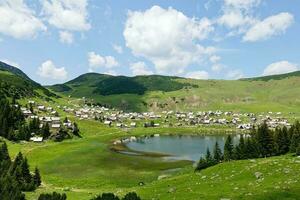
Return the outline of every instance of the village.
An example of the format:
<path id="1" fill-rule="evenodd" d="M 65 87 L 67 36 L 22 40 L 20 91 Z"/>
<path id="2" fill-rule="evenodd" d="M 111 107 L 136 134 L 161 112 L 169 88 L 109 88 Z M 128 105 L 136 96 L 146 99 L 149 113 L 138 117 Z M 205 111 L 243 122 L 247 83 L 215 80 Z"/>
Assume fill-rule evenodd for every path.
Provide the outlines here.
<path id="1" fill-rule="evenodd" d="M 180 127 L 221 126 L 225 126 L 239 130 L 244 131 L 250 130 L 265 121 L 269 127 L 273 129 L 280 126 L 290 127 L 291 126 L 288 120 L 282 116 L 281 112 L 272 113 L 272 112 L 258 114 L 250 113 L 238 113 L 227 111 L 209 111 L 187 112 L 164 111 L 158 112 L 126 112 L 114 109 L 110 109 L 102 106 L 97 106 L 84 104 L 81 106 L 77 105 L 65 106 L 57 105 L 57 109 L 61 109 L 65 112 L 74 116 L 79 120 L 96 120 L 108 127 L 115 127 L 124 129 L 141 127 L 146 128 L 150 127 L 157 128 Z M 26 107 L 21 107 L 21 110 L 25 117 L 29 119 L 39 119 L 41 129 L 47 122 L 53 132 L 57 132 L 62 128 L 73 130 L 74 124 L 68 119 L 61 119 L 57 111 L 52 107 L 39 104 L 34 101 L 30 100 Z M 44 138 L 33 133 L 32 134 L 31 141 L 36 142 L 42 142 Z"/>
<path id="2" fill-rule="evenodd" d="M 265 121 L 271 129 L 280 126 L 291 126 L 287 119 L 283 117 L 281 112 L 272 113 L 272 112 L 258 114 L 250 113 L 237 113 L 225 111 L 209 111 L 187 112 L 164 111 L 160 112 L 125 112 L 100 106 L 91 106 L 85 105 L 81 107 L 76 105 L 76 108 L 71 108 L 66 106 L 62 107 L 65 112 L 72 114 L 81 120 L 86 119 L 93 119 L 98 121 L 109 127 L 127 128 L 144 127 L 160 127 L 164 128 L 171 127 L 186 127 L 207 126 L 211 126 L 215 125 L 235 127 L 236 129 L 245 130 L 249 130 Z"/>
<path id="3" fill-rule="evenodd" d="M 32 120 L 36 119 L 37 120 L 39 124 L 39 128 L 41 129 L 47 124 L 52 134 L 55 138 L 53 139 L 57 139 L 61 136 L 58 134 L 61 129 L 70 130 L 74 130 L 74 124 L 68 119 L 67 118 L 63 119 L 59 116 L 58 112 L 51 107 L 47 107 L 43 105 L 39 104 L 38 105 L 35 101 L 29 100 L 27 105 L 25 106 L 27 107 L 21 107 L 20 109 L 23 114 L 28 120 Z M 31 135 L 30 141 L 37 142 L 41 142 L 46 138 L 44 138 L 36 133 L 32 132 Z"/>

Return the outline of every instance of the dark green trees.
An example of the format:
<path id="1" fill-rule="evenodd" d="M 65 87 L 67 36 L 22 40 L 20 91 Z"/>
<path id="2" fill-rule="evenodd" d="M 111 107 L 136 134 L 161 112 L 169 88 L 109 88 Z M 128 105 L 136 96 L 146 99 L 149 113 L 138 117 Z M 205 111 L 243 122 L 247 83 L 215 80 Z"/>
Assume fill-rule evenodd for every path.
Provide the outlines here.
<path id="1" fill-rule="evenodd" d="M 42 128 L 42 132 L 41 130 L 42 134 L 42 136 L 45 140 L 46 139 L 51 135 L 49 124 L 49 123 L 46 123 Z"/>
<path id="2" fill-rule="evenodd" d="M 269 129 L 266 123 L 263 123 L 262 125 L 258 127 L 255 138 L 257 142 L 258 148 L 259 156 L 262 157 L 272 156 L 274 151 L 274 146 L 272 133 Z"/>
<path id="3" fill-rule="evenodd" d="M 93 200 L 120 200 L 119 197 L 112 193 L 104 193 L 101 195 L 99 195 L 92 199 Z"/>
<path id="4" fill-rule="evenodd" d="M 200 158 L 200 159 L 197 165 L 196 170 L 201 170 L 218 163 L 219 162 L 225 161 L 256 158 L 273 156 L 274 155 L 281 155 L 285 154 L 289 152 L 294 153 L 297 155 L 300 155 L 300 124 L 297 120 L 294 125 L 292 125 L 290 129 L 285 128 L 287 127 L 277 128 L 274 131 L 269 129 L 266 123 L 264 123 L 255 130 L 253 130 L 248 136 L 240 135 L 239 145 L 233 145 L 232 137 L 229 135 L 226 140 L 224 147 L 224 156 L 219 148 L 217 142 L 213 152 L 213 156 L 211 156 L 209 150 L 208 150 L 205 158 Z M 210 161 L 213 160 L 213 162 Z"/>
<path id="5" fill-rule="evenodd" d="M 66 194 L 61 194 L 54 192 L 51 194 L 41 194 L 38 199 L 39 200 L 66 200 L 67 198 Z"/>
<path id="6" fill-rule="evenodd" d="M 41 178 L 40 173 L 38 168 L 36 166 L 33 178 L 33 182 L 36 187 L 40 186 L 41 184 Z"/>
<path id="7" fill-rule="evenodd" d="M 233 151 L 234 147 L 233 145 L 232 138 L 229 134 L 228 136 L 225 143 L 224 150 L 224 159 L 225 161 L 229 161 L 233 159 Z"/>
<path id="8" fill-rule="evenodd" d="M 80 131 L 76 122 L 74 122 L 74 123 L 73 127 L 74 125 L 73 130 L 73 134 L 76 136 L 80 137 Z"/>
<path id="9" fill-rule="evenodd" d="M 217 142 L 216 141 L 213 151 L 213 155 L 211 155 L 210 151 L 207 147 L 207 149 L 206 153 L 205 158 L 202 158 L 202 156 L 197 164 L 196 171 L 201 171 L 199 170 L 205 169 L 209 167 L 217 164 L 222 161 L 223 157 L 223 155 L 219 146 Z"/>
<path id="10" fill-rule="evenodd" d="M 112 193 L 104 193 L 102 194 L 97 196 L 90 200 L 120 200 L 120 198 L 116 195 Z M 141 200 L 141 198 L 134 192 L 130 192 L 126 194 L 122 199 L 123 200 Z"/>
<path id="11" fill-rule="evenodd" d="M 141 198 L 134 192 L 129 192 L 131 193 L 127 193 L 122 199 L 123 200 L 141 200 Z"/>
<path id="12" fill-rule="evenodd" d="M 29 171 L 29 167 L 27 159 L 20 153 L 16 156 L 13 162 L 10 159 L 8 152 L 6 143 L 2 143 L 0 147 L 0 194 L 1 200 L 21 200 L 26 199 L 22 191 L 33 191 L 39 186 L 41 182 L 41 177 L 37 169 L 33 177 Z"/>
<path id="13" fill-rule="evenodd" d="M 24 117 L 20 109 L 20 106 L 18 105 L 11 105 L 7 99 L 0 99 L 0 136 L 7 138 L 11 140 L 16 140 L 17 138 L 15 131 L 18 127 L 24 123 L 25 121 Z"/>
<path id="14" fill-rule="evenodd" d="M 222 161 L 223 157 L 223 155 L 218 143 L 217 141 L 215 144 L 215 145 L 213 153 L 214 156 L 213 157 L 216 162 L 218 162 Z"/>

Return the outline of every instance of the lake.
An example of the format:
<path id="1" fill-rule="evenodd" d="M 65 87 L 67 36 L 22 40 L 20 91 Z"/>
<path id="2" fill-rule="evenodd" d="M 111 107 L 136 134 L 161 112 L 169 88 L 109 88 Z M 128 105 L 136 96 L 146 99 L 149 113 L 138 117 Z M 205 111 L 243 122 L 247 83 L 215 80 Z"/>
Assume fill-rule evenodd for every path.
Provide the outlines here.
<path id="1" fill-rule="evenodd" d="M 205 156 L 208 147 L 212 153 L 216 141 L 218 142 L 221 149 L 223 151 L 224 146 L 227 136 L 221 136 L 216 135 L 212 136 L 163 136 L 155 137 L 139 138 L 137 141 L 133 141 L 126 144 L 128 148 L 135 151 L 157 153 L 167 154 L 171 156 L 164 157 L 167 159 L 186 160 L 195 161 L 197 162 L 201 156 Z M 239 135 L 235 135 L 237 136 L 233 136 L 233 143 L 237 144 L 239 140 Z"/>

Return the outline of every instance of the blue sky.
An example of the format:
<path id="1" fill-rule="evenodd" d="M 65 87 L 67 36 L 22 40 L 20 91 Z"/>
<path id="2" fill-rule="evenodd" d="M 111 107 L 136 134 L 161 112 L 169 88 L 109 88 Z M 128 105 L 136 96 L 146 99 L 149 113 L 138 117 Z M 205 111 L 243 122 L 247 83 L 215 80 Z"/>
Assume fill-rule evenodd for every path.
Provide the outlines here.
<path id="1" fill-rule="evenodd" d="M 132 76 L 136 75 L 153 74 L 174 75 L 193 78 L 206 79 L 232 79 L 289 72 L 299 70 L 300 62 L 300 35 L 299 15 L 300 1 L 290 0 L 191 0 L 187 1 L 177 0 L 146 1 L 134 0 L 111 1 L 97 0 L 0 0 L 0 60 L 19 67 L 33 79 L 43 84 L 51 84 L 64 82 L 72 79 L 84 73 L 93 72 Z"/>

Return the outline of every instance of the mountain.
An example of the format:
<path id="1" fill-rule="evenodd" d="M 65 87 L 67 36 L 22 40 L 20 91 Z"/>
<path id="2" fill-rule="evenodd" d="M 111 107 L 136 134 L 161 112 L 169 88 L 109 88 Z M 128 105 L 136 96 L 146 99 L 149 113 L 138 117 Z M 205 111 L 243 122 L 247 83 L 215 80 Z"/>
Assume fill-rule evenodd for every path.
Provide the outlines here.
<path id="1" fill-rule="evenodd" d="M 52 90 L 60 94 L 78 98 L 85 97 L 96 103 L 107 105 L 129 111 L 138 111 L 179 110 L 239 110 L 252 112 L 267 111 L 267 110 L 295 112 L 300 109 L 300 76 L 296 76 L 297 72 L 288 75 L 274 76 L 267 81 L 259 81 L 263 78 L 236 80 L 199 80 L 176 77 L 155 75 L 130 77 L 122 76 L 113 76 L 94 73 L 89 73 L 80 76 L 66 83 L 48 87 Z"/>
<path id="2" fill-rule="evenodd" d="M 13 97 L 19 98 L 29 96 L 38 96 L 42 94 L 48 97 L 56 97 L 56 95 L 45 88 L 39 84 L 32 80 L 21 70 L 17 68 L 0 61 L 0 92 L 2 97 Z"/>
<path id="3" fill-rule="evenodd" d="M 276 80 L 280 80 L 291 77 L 300 77 L 300 71 L 296 71 L 294 72 L 289 73 L 274 75 L 264 76 L 260 77 L 248 78 L 241 79 L 241 80 L 252 81 L 263 81 Z"/>

